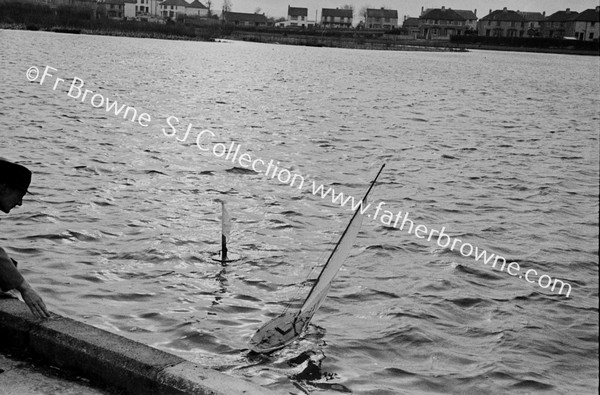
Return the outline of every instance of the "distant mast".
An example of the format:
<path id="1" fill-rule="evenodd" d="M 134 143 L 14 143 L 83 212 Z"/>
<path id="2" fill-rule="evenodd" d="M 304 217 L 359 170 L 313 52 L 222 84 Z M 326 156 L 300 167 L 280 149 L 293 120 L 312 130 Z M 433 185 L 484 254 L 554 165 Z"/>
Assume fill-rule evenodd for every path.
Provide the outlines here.
<path id="1" fill-rule="evenodd" d="M 226 207 L 225 201 L 221 200 L 222 214 L 222 224 L 221 247 L 221 259 L 222 263 L 227 262 L 227 255 L 228 251 L 227 246 L 227 242 L 230 236 L 231 228 L 231 219 Z"/>

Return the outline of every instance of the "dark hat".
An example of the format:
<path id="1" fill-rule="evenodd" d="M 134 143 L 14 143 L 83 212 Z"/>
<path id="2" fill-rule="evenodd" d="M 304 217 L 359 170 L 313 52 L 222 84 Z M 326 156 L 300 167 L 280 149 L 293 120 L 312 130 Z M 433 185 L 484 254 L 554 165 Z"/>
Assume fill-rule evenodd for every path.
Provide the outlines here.
<path id="1" fill-rule="evenodd" d="M 26 193 L 31 181 L 32 172 L 23 166 L 0 158 L 0 183 L 4 183 L 8 185 L 25 193 Z"/>

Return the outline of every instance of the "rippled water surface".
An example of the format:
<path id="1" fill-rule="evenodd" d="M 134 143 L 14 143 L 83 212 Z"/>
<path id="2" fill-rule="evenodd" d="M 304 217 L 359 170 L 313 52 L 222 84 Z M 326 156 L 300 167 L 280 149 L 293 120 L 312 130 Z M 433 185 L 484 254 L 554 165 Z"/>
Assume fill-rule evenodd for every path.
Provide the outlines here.
<path id="1" fill-rule="evenodd" d="M 505 52 L 433 53 L 365 51 L 237 43 L 201 43 L 0 30 L 0 136 L 0 155 L 28 165 L 34 172 L 32 195 L 8 216 L 2 216 L 2 242 L 53 311 L 264 385 L 282 393 L 320 392 L 370 394 L 430 392 L 435 393 L 598 393 L 598 159 L 599 91 L 598 58 Z M 387 166 L 371 196 L 394 215 L 400 210 L 415 222 L 496 254 L 573 286 L 568 298 L 439 245 L 367 217 L 354 249 L 304 339 L 266 358 L 249 357 L 246 343 L 259 326 L 283 310 L 286 302 L 304 290 L 298 287 L 324 258 L 352 212 L 310 193 L 311 180 L 359 198 L 383 161 Z M 213 142 L 240 144 L 241 151 L 306 177 L 306 187 L 300 190 L 197 149 L 194 135 L 205 128 L 214 132 Z M 95 93 L 149 114 L 151 121 L 145 127 L 68 96 L 69 84 L 77 76 Z M 215 199 L 225 199 L 235 221 L 230 249 L 243 258 L 224 267 L 210 258 L 220 247 L 220 207 Z M 26 80 L 28 67 L 55 67 L 43 84 Z M 311 356 L 321 368 L 307 375 L 308 361 L 289 361 L 300 354 Z M 178 117 L 177 135 L 169 138 L 167 121 L 170 116 Z M 191 122 L 193 137 L 180 143 L 187 127 Z M 57 76 L 67 81 L 52 88 Z"/>

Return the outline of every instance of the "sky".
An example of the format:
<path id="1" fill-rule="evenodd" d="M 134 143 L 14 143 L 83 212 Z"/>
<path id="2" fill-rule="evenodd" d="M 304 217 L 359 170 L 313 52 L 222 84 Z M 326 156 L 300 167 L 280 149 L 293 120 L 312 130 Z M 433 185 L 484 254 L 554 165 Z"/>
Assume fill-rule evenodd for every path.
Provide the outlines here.
<path id="1" fill-rule="evenodd" d="M 355 19 L 361 7 L 378 8 L 383 7 L 397 10 L 401 20 L 406 15 L 414 17 L 419 17 L 422 7 L 429 8 L 440 8 L 444 6 L 448 8 L 470 10 L 477 10 L 477 17 L 481 18 L 488 14 L 490 9 L 494 10 L 506 7 L 513 10 L 536 12 L 546 11 L 546 15 L 568 8 L 580 12 L 589 8 L 595 8 L 599 4 L 598 0 L 458 0 L 321 0 L 230 0 L 233 12 L 255 12 L 259 7 L 268 17 L 283 17 L 287 15 L 287 6 L 308 8 L 309 18 L 314 19 L 316 10 L 320 19 L 321 8 L 334 8 L 352 4 L 355 10 Z M 223 0 L 212 0 L 213 4 L 212 8 L 221 11 Z"/>

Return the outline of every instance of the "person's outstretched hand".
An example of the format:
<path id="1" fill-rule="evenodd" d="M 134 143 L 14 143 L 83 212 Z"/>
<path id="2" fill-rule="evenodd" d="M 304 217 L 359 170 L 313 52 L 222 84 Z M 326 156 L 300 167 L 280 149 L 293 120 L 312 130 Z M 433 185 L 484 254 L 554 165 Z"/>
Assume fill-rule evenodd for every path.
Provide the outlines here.
<path id="1" fill-rule="evenodd" d="M 32 287 L 25 281 L 16 289 L 20 292 L 23 299 L 34 315 L 39 318 L 49 318 L 50 314 L 47 309 L 42 299 Z"/>

